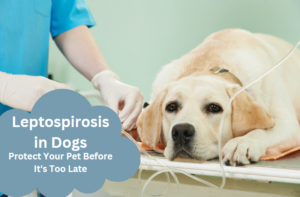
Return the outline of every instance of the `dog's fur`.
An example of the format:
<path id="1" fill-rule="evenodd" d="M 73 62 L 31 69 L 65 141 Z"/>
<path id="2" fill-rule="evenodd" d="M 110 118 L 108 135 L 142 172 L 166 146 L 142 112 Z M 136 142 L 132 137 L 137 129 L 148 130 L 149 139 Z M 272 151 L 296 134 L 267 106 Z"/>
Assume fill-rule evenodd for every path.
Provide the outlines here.
<path id="1" fill-rule="evenodd" d="M 211 159 L 218 156 L 218 130 L 222 113 L 207 113 L 206 106 L 210 103 L 216 103 L 224 109 L 232 95 L 241 88 L 238 84 L 228 78 L 226 73 L 214 74 L 208 70 L 214 66 L 218 66 L 227 69 L 241 81 L 244 86 L 255 80 L 273 66 L 291 50 L 293 46 L 278 38 L 268 35 L 251 33 L 247 31 L 238 29 L 229 29 L 212 34 L 207 38 L 196 48 L 184 56 L 163 67 L 157 76 L 153 84 L 153 92 L 150 104 L 142 113 L 137 121 L 138 132 L 142 141 L 158 152 L 164 153 L 165 157 L 171 160 L 178 156 L 183 157 L 190 157 L 201 160 Z M 258 82 L 237 96 L 233 101 L 232 106 L 226 115 L 222 131 L 223 157 L 231 163 L 248 164 L 252 161 L 256 161 L 261 157 L 280 153 L 300 144 L 300 130 L 298 122 L 300 118 L 300 53 L 297 49 L 292 56 L 282 65 Z M 174 144 L 171 133 L 173 126 L 180 123 L 194 125 L 195 134 L 188 146 L 182 146 L 179 150 Z M 179 110 L 171 113 L 166 110 L 166 106 L 173 101 L 179 104 Z M 160 150 L 156 145 L 160 140 L 164 145 L 166 150 Z"/>

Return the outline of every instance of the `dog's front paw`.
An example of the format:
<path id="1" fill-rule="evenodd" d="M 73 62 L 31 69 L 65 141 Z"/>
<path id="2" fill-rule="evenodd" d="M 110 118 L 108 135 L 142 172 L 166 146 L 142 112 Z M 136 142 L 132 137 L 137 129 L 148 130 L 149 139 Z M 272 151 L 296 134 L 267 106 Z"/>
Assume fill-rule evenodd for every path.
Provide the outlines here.
<path id="1" fill-rule="evenodd" d="M 258 161 L 263 152 L 261 147 L 259 143 L 257 143 L 257 140 L 252 139 L 248 138 L 245 136 L 241 137 L 239 137 L 232 139 L 229 141 L 227 143 L 223 148 L 222 152 L 223 156 L 223 163 L 224 161 L 226 165 L 243 165 Z"/>

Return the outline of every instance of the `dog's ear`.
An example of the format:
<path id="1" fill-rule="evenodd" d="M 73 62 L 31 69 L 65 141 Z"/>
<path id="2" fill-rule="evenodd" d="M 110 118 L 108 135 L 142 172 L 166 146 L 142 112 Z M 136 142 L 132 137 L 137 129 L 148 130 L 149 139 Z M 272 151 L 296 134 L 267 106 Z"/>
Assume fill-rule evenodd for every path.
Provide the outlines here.
<path id="1" fill-rule="evenodd" d="M 252 99 L 250 95 L 245 91 L 243 91 L 237 95 L 232 102 L 232 127 L 233 137 L 242 136 L 255 129 L 269 129 L 274 127 L 275 125 L 273 118 L 262 106 Z M 241 88 L 235 84 L 234 86 L 228 87 L 226 91 L 230 98 Z"/>
<path id="2" fill-rule="evenodd" d="M 149 106 L 148 105 L 143 111 L 139 117 L 137 123 L 137 128 L 139 136 L 142 142 L 148 146 L 154 149 L 156 152 L 163 153 L 164 151 L 158 148 L 158 141 L 159 143 L 162 127 L 162 105 L 168 91 L 168 88 L 165 88 L 165 90 L 159 93 Z"/>

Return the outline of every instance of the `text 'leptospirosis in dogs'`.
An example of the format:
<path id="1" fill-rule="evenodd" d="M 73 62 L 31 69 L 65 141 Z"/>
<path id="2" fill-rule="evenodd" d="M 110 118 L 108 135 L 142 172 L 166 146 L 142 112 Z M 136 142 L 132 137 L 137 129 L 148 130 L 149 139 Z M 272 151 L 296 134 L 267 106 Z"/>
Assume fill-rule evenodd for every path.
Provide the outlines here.
<path id="1" fill-rule="evenodd" d="M 95 192 L 101 188 L 106 179 L 113 181 L 123 181 L 132 177 L 136 172 L 140 164 L 140 155 L 138 149 L 134 143 L 128 139 L 120 136 L 121 132 L 121 125 L 120 120 L 116 113 L 104 106 L 96 106 L 92 107 L 84 97 L 74 91 L 66 90 L 56 90 L 46 94 L 38 100 L 31 113 L 21 110 L 14 109 L 6 112 L 0 118 L 1 132 L 0 155 L 1 161 L 0 176 L 5 178 L 0 179 L 0 191 L 11 196 L 22 196 L 30 193 L 36 188 L 47 197 L 62 196 L 66 196 L 70 194 L 74 188 L 83 193 L 90 193 Z"/>

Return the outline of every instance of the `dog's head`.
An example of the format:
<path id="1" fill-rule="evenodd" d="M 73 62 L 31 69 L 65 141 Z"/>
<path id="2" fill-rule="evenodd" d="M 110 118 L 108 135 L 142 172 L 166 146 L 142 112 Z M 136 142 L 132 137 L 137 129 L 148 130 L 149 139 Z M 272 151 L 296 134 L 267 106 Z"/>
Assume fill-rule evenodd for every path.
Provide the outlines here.
<path id="1" fill-rule="evenodd" d="M 232 96 L 240 89 L 239 85 L 233 84 L 217 77 L 205 76 L 188 76 L 170 84 L 161 91 L 147 108 L 143 111 L 138 120 L 137 124 L 140 137 L 145 144 L 152 147 L 155 151 L 163 153 L 168 159 L 172 160 L 176 157 L 193 158 L 201 160 L 211 159 L 218 156 L 218 130 L 223 111 Z M 255 129 L 266 129 L 274 127 L 275 124 L 271 116 L 263 107 L 253 100 L 247 92 L 243 91 L 233 100 L 231 108 L 226 115 L 222 131 L 222 144 L 234 137 L 245 135 L 246 133 Z M 164 144 L 165 150 L 159 149 L 157 145 L 160 140 Z"/>

